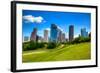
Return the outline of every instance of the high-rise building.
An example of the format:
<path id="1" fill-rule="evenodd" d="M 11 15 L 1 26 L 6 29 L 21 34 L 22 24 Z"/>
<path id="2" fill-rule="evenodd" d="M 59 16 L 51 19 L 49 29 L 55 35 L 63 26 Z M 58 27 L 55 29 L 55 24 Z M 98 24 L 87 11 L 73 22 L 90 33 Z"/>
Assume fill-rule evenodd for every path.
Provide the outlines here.
<path id="1" fill-rule="evenodd" d="M 31 34 L 30 40 L 33 41 L 35 41 L 36 43 L 37 39 L 37 28 L 34 28 Z"/>
<path id="2" fill-rule="evenodd" d="M 58 29 L 56 24 L 51 24 L 50 37 L 50 42 L 57 42 L 58 40 Z"/>
<path id="3" fill-rule="evenodd" d="M 59 27 L 55 24 L 51 24 L 50 39 L 50 41 L 53 42 L 60 42 L 58 43 L 63 42 L 65 42 L 66 41 L 65 36 L 65 35 L 60 28 L 61 27 Z"/>
<path id="4" fill-rule="evenodd" d="M 49 31 L 48 30 L 44 30 L 44 42 L 48 42 L 49 41 L 48 38 L 48 33 Z"/>
<path id="5" fill-rule="evenodd" d="M 86 28 L 82 28 L 81 31 L 81 37 L 88 37 L 88 31 L 87 33 Z"/>
<path id="6" fill-rule="evenodd" d="M 74 27 L 75 26 L 71 25 L 69 27 L 69 41 L 73 41 L 74 37 Z"/>
<path id="7" fill-rule="evenodd" d="M 66 42 L 65 34 L 63 33 L 62 32 L 61 42 Z"/>
<path id="8" fill-rule="evenodd" d="M 57 35 L 58 39 L 58 42 L 61 42 L 62 40 L 62 32 L 59 28 L 58 31 L 58 37 Z"/>

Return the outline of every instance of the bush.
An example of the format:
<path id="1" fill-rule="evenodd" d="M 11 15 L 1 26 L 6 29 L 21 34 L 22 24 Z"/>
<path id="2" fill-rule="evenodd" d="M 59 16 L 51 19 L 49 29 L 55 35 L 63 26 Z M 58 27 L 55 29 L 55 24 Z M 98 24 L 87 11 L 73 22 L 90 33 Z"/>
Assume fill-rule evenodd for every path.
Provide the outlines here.
<path id="1" fill-rule="evenodd" d="M 39 48 L 43 48 L 45 45 L 45 43 L 37 43 L 37 47 Z"/>
<path id="2" fill-rule="evenodd" d="M 27 42 L 23 43 L 23 51 L 32 50 L 38 49 L 39 48 L 43 48 L 44 47 L 44 43 L 40 43 L 32 41 L 29 42 L 25 43 Z"/>
<path id="3" fill-rule="evenodd" d="M 71 44 L 84 42 L 90 42 L 91 38 L 90 40 L 90 37 L 84 37 L 86 38 L 82 37 L 79 37 L 75 38 L 71 43 L 70 41 Z"/>
<path id="4" fill-rule="evenodd" d="M 38 42 L 35 42 L 31 41 L 29 46 L 29 50 L 34 50 L 38 48 L 37 43 Z"/>
<path id="5" fill-rule="evenodd" d="M 58 45 L 55 43 L 52 42 L 48 43 L 47 47 L 48 49 L 52 49 L 56 47 Z"/>
<path id="6" fill-rule="evenodd" d="M 23 43 L 23 51 L 27 51 L 29 46 L 29 44 Z"/>

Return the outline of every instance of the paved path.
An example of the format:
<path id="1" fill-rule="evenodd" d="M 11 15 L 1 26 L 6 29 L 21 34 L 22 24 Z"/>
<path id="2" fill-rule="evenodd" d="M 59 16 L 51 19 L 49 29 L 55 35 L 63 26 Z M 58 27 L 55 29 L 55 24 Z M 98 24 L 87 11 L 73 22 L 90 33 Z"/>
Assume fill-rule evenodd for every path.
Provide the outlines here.
<path id="1" fill-rule="evenodd" d="M 37 51 L 33 52 L 26 53 L 22 54 L 25 55 L 36 54 L 41 53 L 45 53 L 47 51 Z"/>

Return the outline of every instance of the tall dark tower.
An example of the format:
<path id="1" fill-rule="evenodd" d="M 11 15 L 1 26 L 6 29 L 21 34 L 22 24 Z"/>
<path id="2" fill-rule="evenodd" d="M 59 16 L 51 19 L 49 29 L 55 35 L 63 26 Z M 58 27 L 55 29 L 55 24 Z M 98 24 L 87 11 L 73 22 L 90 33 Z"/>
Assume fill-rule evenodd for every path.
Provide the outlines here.
<path id="1" fill-rule="evenodd" d="M 37 36 L 37 28 L 34 28 L 31 34 L 30 40 L 36 42 Z"/>
<path id="2" fill-rule="evenodd" d="M 73 41 L 74 35 L 74 27 L 75 26 L 71 25 L 69 27 L 69 41 Z"/>

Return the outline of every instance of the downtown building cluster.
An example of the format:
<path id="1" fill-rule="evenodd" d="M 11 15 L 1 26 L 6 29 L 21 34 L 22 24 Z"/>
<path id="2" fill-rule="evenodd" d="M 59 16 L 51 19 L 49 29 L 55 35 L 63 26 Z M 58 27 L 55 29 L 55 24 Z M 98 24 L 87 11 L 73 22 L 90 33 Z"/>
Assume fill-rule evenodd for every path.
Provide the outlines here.
<path id="1" fill-rule="evenodd" d="M 43 35 L 44 33 L 43 37 L 38 35 L 37 36 L 38 29 L 36 28 L 34 28 L 29 39 L 29 37 L 24 37 L 24 41 L 32 41 L 37 42 L 35 41 L 40 42 L 56 42 L 57 44 L 57 42 L 60 43 L 66 42 L 69 41 L 73 41 L 74 39 L 74 25 L 70 25 L 69 28 L 69 35 L 68 36 L 70 37 L 66 38 L 65 34 L 67 34 L 63 32 L 60 28 L 61 27 L 59 27 L 55 24 L 51 24 L 50 31 L 45 29 L 43 32 L 44 32 Z M 82 28 L 81 31 L 81 37 L 89 37 L 89 35 L 87 31 L 86 32 L 86 28 Z M 50 33 L 50 37 L 49 35 Z"/>
<path id="2" fill-rule="evenodd" d="M 34 28 L 31 34 L 30 39 L 32 41 L 45 42 L 65 42 L 66 41 L 65 37 L 65 33 L 63 33 L 59 27 L 55 24 L 51 24 L 51 26 L 50 31 L 45 29 L 44 32 L 44 37 L 42 37 L 38 35 L 37 34 L 38 31 L 37 28 Z M 49 36 L 50 33 L 50 38 Z"/>

